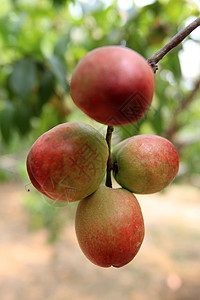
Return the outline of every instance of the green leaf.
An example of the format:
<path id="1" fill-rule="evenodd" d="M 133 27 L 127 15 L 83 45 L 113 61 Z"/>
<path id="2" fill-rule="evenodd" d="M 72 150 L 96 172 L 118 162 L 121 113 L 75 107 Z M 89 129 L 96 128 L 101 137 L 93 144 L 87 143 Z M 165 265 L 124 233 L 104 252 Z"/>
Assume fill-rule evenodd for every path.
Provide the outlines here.
<path id="1" fill-rule="evenodd" d="M 58 40 L 55 45 L 54 49 L 54 53 L 56 56 L 60 56 L 63 57 L 67 49 L 68 44 L 70 40 L 70 35 L 68 34 L 64 34 L 66 35 L 62 35 Z"/>
<path id="2" fill-rule="evenodd" d="M 163 129 L 163 119 L 162 114 L 160 109 L 156 110 L 158 111 L 154 111 L 154 112 L 151 119 L 151 124 L 157 135 L 162 135 Z"/>
<path id="3" fill-rule="evenodd" d="M 45 70 L 43 74 L 42 75 L 40 82 L 39 89 L 39 98 L 41 106 L 48 101 L 52 94 L 53 94 L 54 88 L 54 76 L 51 71 Z"/>
<path id="4" fill-rule="evenodd" d="M 31 107 L 25 104 L 25 103 L 22 105 L 21 106 L 18 102 L 15 106 L 14 119 L 14 124 L 16 128 L 17 128 L 19 132 L 22 136 L 28 133 L 30 129 L 30 119 L 32 115 L 32 112 Z"/>
<path id="5" fill-rule="evenodd" d="M 10 141 L 12 133 L 13 123 L 14 112 L 13 107 L 10 102 L 7 102 L 6 106 L 0 111 L 0 128 L 2 137 L 5 142 L 6 143 L 8 143 Z"/>
<path id="6" fill-rule="evenodd" d="M 16 63 L 14 66 L 13 72 L 11 74 L 9 82 L 11 88 L 19 97 L 24 98 L 31 90 L 35 82 L 36 78 L 36 65 L 34 61 L 32 59 L 28 58 L 24 58 Z"/>
<path id="7" fill-rule="evenodd" d="M 70 3 L 70 2 L 74 3 L 74 0 L 52 0 L 54 6 L 62 6 L 66 4 L 66 3 Z"/>
<path id="8" fill-rule="evenodd" d="M 181 66 L 180 67 L 180 62 L 177 49 L 176 49 L 169 54 L 167 60 L 168 58 L 167 68 L 172 71 L 174 76 L 176 79 L 180 79 L 182 75 Z M 180 49 L 181 45 L 180 47 L 179 45 L 179 51 Z"/>
<path id="9" fill-rule="evenodd" d="M 66 68 L 61 59 L 57 56 L 54 55 L 50 57 L 49 56 L 48 61 L 51 67 L 52 71 L 64 89 L 68 90 L 68 86 L 66 78 Z"/>

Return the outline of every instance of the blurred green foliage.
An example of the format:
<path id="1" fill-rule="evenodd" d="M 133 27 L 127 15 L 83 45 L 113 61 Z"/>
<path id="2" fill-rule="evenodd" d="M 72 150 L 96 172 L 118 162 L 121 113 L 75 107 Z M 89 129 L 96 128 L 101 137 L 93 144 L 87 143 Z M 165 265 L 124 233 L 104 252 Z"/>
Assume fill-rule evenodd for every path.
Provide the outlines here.
<path id="1" fill-rule="evenodd" d="M 77 202 L 71 203 L 64 203 L 56 202 L 45 197 L 33 190 L 30 191 L 23 200 L 23 204 L 28 212 L 29 218 L 29 226 L 30 230 L 36 230 L 42 228 L 47 229 L 48 237 L 48 242 L 53 243 L 56 239 L 58 234 L 63 227 L 63 225 L 70 221 L 74 218 L 77 205 Z"/>
<path id="2" fill-rule="evenodd" d="M 1 69 L 0 78 L 0 114 L 1 144 L 9 143 L 16 132 L 22 137 L 38 129 L 38 135 L 58 123 L 66 121 L 72 110 L 76 109 L 72 103 L 69 92 L 69 81 L 74 68 L 79 59 L 90 50 L 103 45 L 125 45 L 137 51 L 147 58 L 162 46 L 179 30 L 184 27 L 189 17 L 198 15 L 198 9 L 195 3 L 191 1 L 152 1 L 152 4 L 139 7 L 133 3 L 131 8 L 124 10 L 118 5 L 118 1 L 84 1 L 44 0 L 40 1 L 16 0 L 1 0 L 0 5 L 0 25 L 1 29 L 0 44 L 1 55 L 0 62 Z M 180 46 L 167 55 L 159 65 L 159 71 L 156 76 L 157 86 L 155 98 L 149 113 L 141 123 L 132 126 L 131 134 L 139 133 L 141 125 L 147 122 L 153 131 L 158 134 L 163 135 L 169 123 L 169 116 L 173 114 L 174 109 L 179 105 L 179 98 L 190 92 L 186 79 L 182 77 L 179 54 L 182 47 Z M 127 137 L 127 129 L 124 137 L 122 128 L 122 138 Z M 47 121 L 46 114 L 46 109 L 49 115 Z"/>
<path id="3" fill-rule="evenodd" d="M 21 177 L 24 181 L 28 181 L 24 161 L 29 148 L 38 136 L 59 123 L 69 121 L 80 121 L 89 123 L 105 133 L 105 126 L 97 123 L 86 116 L 74 105 L 70 96 L 69 85 L 72 73 L 79 59 L 89 51 L 97 47 L 108 45 L 123 45 L 134 49 L 147 59 L 169 41 L 169 39 L 188 24 L 188 20 L 198 17 L 200 11 L 194 1 L 180 0 L 162 0 L 148 1 L 149 5 L 137 6 L 140 2 L 133 1 L 133 5 L 126 9 L 119 5 L 121 1 L 111 0 L 74 1 L 60 0 L 0 0 L 0 150 L 0 181 L 9 178 L 9 173 L 16 178 Z M 159 63 L 159 69 L 156 75 L 156 92 L 151 106 L 144 118 L 137 123 L 121 127 L 116 127 L 113 136 L 113 144 L 135 134 L 151 133 L 165 136 L 173 142 L 179 151 L 181 164 L 177 181 L 186 180 L 200 186 L 200 165 L 199 161 L 200 143 L 200 111 L 199 100 L 200 94 L 198 90 L 182 110 L 180 106 L 189 98 L 200 75 L 200 72 L 191 77 L 184 76 L 180 58 L 184 48 L 184 42 L 165 56 Z M 29 199 L 27 204 L 32 212 L 43 210 L 35 202 Z M 190 35 L 185 41 L 191 40 L 199 46 L 200 36 Z M 6 163 L 10 158 L 12 162 L 6 170 Z M 48 228 L 49 222 L 46 215 L 44 222 Z M 51 216 L 52 212 L 46 214 Z"/>

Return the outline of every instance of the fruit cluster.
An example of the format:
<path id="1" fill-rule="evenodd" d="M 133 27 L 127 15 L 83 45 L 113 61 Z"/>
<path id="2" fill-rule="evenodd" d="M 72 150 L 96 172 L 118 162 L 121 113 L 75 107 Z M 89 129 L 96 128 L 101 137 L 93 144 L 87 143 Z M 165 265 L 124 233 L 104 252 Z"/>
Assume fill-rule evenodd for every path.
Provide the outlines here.
<path id="1" fill-rule="evenodd" d="M 76 214 L 75 227 L 77 238 L 81 249 L 88 259 L 95 264 L 102 267 L 122 267 L 131 261 L 137 254 L 143 241 L 145 229 L 142 212 L 138 201 L 133 193 L 140 194 L 148 194 L 160 191 L 170 184 L 177 174 L 179 165 L 178 155 L 173 145 L 169 141 L 162 137 L 154 135 L 140 135 L 128 138 L 115 146 L 111 155 L 113 166 L 113 176 L 121 187 L 114 189 L 110 187 L 101 185 L 105 175 L 110 150 L 104 137 L 95 129 L 89 125 L 78 122 L 67 122 L 59 125 L 46 132 L 37 139 L 29 151 L 27 158 L 27 170 L 33 186 L 40 192 L 49 198 L 56 201 L 67 202 L 79 201 Z M 154 91 L 154 74 L 145 59 L 131 49 L 118 46 L 110 46 L 96 49 L 90 52 L 82 58 L 75 69 L 71 82 L 71 94 L 74 101 L 87 115 L 101 123 L 109 125 L 122 125 L 136 122 L 145 114 L 151 103 Z"/>

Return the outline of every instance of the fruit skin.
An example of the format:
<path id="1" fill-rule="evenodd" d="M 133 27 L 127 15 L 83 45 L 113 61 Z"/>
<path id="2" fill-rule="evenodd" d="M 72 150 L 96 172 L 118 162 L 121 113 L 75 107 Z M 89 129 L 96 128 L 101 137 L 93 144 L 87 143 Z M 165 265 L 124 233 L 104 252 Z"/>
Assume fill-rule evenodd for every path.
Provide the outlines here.
<path id="1" fill-rule="evenodd" d="M 112 157 L 112 161 L 114 165 L 114 176 L 117 182 L 123 187 L 137 194 L 149 194 L 161 191 L 163 189 L 171 183 L 177 174 L 179 167 L 179 159 L 178 154 L 173 144 L 165 138 L 155 135 L 138 135 L 127 139 L 118 144 L 113 150 Z"/>
<path id="2" fill-rule="evenodd" d="M 103 46 L 95 49 L 89 52 L 80 60 L 75 69 L 72 77 L 70 87 L 71 91 L 71 95 L 76 105 L 86 114 L 97 121 L 104 124 L 111 125 L 123 125 L 136 122 L 144 116 L 151 103 L 155 87 L 155 83 L 153 71 L 145 59 L 138 53 L 128 48 L 120 46 Z"/>
<path id="3" fill-rule="evenodd" d="M 129 263 L 137 254 L 143 241 L 145 232 L 143 216 L 140 206 L 135 196 L 125 189 L 114 189 L 104 186 L 100 186 L 96 192 L 78 203 L 75 222 L 75 228 L 78 241 L 81 249 L 88 259 L 93 263 L 101 267 L 108 267 L 112 266 L 117 267 L 121 267 Z"/>
<path id="4" fill-rule="evenodd" d="M 103 136 L 95 129 L 89 125 L 77 122 L 69 122 L 58 125 L 40 136 L 32 146 L 27 157 L 27 170 L 31 181 L 35 188 L 39 190 L 43 194 L 53 200 L 64 202 L 70 202 L 79 200 L 86 197 L 95 191 L 101 183 L 105 174 L 107 160 L 108 158 L 108 146 Z"/>

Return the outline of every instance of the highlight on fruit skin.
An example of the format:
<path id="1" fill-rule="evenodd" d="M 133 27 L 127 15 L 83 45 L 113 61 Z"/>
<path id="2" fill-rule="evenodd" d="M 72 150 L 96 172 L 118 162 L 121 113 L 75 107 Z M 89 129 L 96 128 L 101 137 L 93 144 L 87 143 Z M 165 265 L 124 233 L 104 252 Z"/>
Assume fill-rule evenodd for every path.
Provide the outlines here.
<path id="1" fill-rule="evenodd" d="M 94 192 L 99 186 L 104 178 L 108 156 L 108 147 L 104 138 L 97 130 L 90 126 L 90 125 L 78 122 L 69 122 L 58 125 L 41 135 L 32 146 L 28 154 L 26 163 L 27 165 L 27 172 L 34 187 L 40 192 L 52 200 L 63 202 L 71 202 L 81 200 Z"/>
<path id="2" fill-rule="evenodd" d="M 152 101 L 155 88 L 155 81 L 152 69 L 144 58 L 140 54 L 129 48 L 120 46 L 105 46 L 94 49 L 81 58 L 76 67 L 73 73 L 70 86 L 71 94 L 74 103 L 87 115 L 97 121 L 104 124 L 116 126 L 120 125 L 124 125 L 136 122 L 142 118 L 147 111 Z"/>
<path id="3" fill-rule="evenodd" d="M 87 258 L 96 265 L 107 268 L 112 266 L 118 268 L 128 264 L 137 254 L 143 242 L 145 231 L 143 216 L 140 206 L 135 196 L 127 190 L 121 188 L 115 189 L 104 186 L 100 186 L 96 192 L 79 202 L 77 209 L 75 221 L 75 229 L 78 242 L 81 249 Z"/>
<path id="4" fill-rule="evenodd" d="M 118 183 L 121 186 L 136 194 L 149 194 L 161 191 L 171 183 L 177 175 L 179 167 L 179 159 L 178 154 L 173 144 L 168 140 L 160 136 L 154 135 L 146 134 L 144 135 L 137 135 L 124 140 L 114 147 L 112 154 L 112 160 L 114 167 L 113 173 L 115 179 Z"/>

